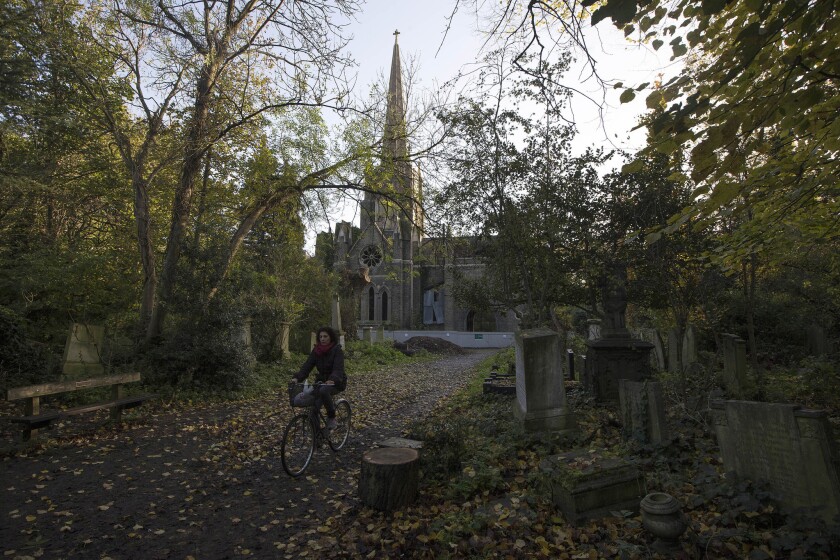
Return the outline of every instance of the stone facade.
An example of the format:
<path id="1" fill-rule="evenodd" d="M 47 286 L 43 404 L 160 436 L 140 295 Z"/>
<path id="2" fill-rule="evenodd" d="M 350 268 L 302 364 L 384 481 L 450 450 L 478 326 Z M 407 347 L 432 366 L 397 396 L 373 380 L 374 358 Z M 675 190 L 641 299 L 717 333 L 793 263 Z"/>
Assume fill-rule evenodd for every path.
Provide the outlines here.
<path id="1" fill-rule="evenodd" d="M 370 282 L 358 296 L 358 326 L 391 329 L 425 329 L 455 331 L 514 331 L 517 325 L 512 314 L 483 313 L 457 306 L 453 295 L 458 278 L 478 279 L 484 275 L 485 266 L 478 257 L 479 241 L 469 238 L 425 238 L 423 231 L 423 182 L 420 170 L 408 162 L 408 143 L 405 137 L 405 101 L 402 85 L 399 45 L 395 40 L 390 74 L 383 148 L 384 161 L 396 161 L 383 175 L 385 184 L 376 186 L 376 192 L 367 191 L 360 205 L 360 221 L 358 229 L 348 222 L 337 223 L 333 235 L 335 269 L 355 271 L 366 266 Z"/>

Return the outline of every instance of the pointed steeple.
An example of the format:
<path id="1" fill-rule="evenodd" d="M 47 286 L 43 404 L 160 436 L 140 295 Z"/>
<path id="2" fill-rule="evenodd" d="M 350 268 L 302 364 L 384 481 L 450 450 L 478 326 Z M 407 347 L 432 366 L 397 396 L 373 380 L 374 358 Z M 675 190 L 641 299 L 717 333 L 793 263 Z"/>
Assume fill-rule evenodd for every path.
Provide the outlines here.
<path id="1" fill-rule="evenodd" d="M 402 83 L 401 61 L 398 40 L 399 30 L 394 32 L 395 40 L 393 51 L 388 90 L 385 128 L 383 142 L 383 150 L 386 155 L 397 158 L 404 158 L 407 154 L 405 111 L 405 100 Z"/>

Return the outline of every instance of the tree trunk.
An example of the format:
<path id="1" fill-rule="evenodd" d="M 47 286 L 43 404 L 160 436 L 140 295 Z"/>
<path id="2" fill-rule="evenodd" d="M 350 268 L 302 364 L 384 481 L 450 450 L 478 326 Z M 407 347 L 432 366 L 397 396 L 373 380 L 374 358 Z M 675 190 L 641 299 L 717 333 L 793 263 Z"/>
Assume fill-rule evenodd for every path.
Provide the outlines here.
<path id="1" fill-rule="evenodd" d="M 190 212 L 195 180 L 201 168 L 201 163 L 205 153 L 207 132 L 210 109 L 212 88 L 218 73 L 218 67 L 221 53 L 216 53 L 203 68 L 197 84 L 193 115 L 189 126 L 181 174 L 174 200 L 169 234 L 160 279 L 160 292 L 158 301 L 152 312 L 146 334 L 147 343 L 162 334 L 163 325 L 177 282 L 177 266 L 181 253 Z"/>
<path id="2" fill-rule="evenodd" d="M 419 454 L 417 450 L 408 448 L 380 448 L 366 452 L 363 456 L 359 487 L 360 498 L 363 503 L 369 506 L 382 511 L 392 511 L 410 504 L 416 499 L 418 489 L 419 473 Z"/>

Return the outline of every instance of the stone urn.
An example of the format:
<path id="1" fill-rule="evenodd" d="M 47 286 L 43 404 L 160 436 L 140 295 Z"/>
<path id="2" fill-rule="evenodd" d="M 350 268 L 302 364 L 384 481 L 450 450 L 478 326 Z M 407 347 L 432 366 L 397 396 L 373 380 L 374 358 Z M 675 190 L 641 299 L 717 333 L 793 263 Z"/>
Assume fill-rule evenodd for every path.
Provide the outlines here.
<path id="1" fill-rule="evenodd" d="M 652 547 L 659 552 L 667 552 L 679 549 L 679 539 L 687 527 L 686 519 L 682 513 L 679 501 L 669 494 L 661 492 L 654 492 L 645 496 L 640 503 L 640 508 L 642 515 L 642 523 L 645 529 L 656 538 Z"/>

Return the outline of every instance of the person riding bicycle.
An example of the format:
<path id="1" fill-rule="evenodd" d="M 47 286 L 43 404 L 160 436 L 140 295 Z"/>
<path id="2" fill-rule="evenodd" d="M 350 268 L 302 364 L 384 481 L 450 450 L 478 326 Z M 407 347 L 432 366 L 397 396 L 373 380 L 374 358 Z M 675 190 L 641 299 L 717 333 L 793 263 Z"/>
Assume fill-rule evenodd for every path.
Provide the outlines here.
<path id="1" fill-rule="evenodd" d="M 336 412 L 332 396 L 337 393 L 345 390 L 347 381 L 344 369 L 344 354 L 335 331 L 327 326 L 317 329 L 317 343 L 311 352 L 308 358 L 294 377 L 296 381 L 303 382 L 309 375 L 314 367 L 318 372 L 316 380 L 324 383 L 317 387 L 314 393 L 314 405 L 318 411 L 322 405 L 326 408 L 327 416 L 327 427 L 333 430 L 336 426 Z M 296 400 L 296 405 L 299 401 L 303 405 L 306 397 L 301 393 Z"/>

